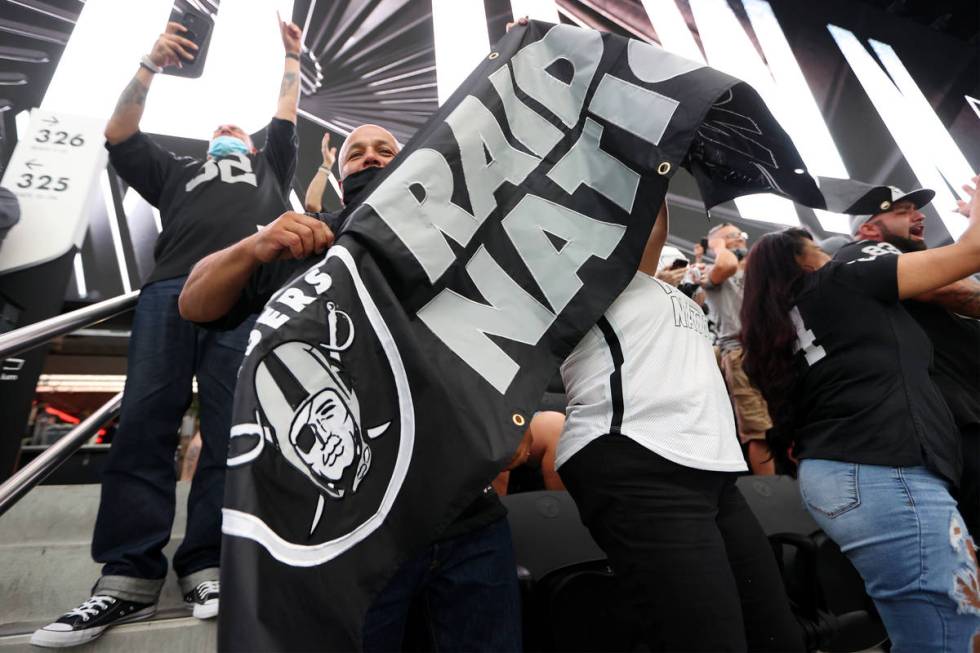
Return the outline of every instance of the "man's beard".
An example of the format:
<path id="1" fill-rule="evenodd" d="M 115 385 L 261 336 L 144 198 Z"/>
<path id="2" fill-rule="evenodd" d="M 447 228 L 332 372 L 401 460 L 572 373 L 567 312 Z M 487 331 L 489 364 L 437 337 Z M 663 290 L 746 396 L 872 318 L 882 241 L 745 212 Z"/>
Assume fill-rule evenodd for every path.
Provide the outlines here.
<path id="1" fill-rule="evenodd" d="M 882 234 L 882 241 L 891 244 L 902 252 L 906 253 L 926 250 L 927 246 L 924 240 L 914 239 L 900 236 L 891 232 L 883 225 L 879 225 L 879 229 Z"/>

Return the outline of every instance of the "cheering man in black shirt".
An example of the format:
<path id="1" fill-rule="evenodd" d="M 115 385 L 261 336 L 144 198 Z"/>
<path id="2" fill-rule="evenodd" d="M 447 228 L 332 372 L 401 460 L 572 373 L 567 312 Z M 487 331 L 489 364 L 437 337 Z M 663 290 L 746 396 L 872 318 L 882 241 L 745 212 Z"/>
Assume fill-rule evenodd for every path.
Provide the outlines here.
<path id="1" fill-rule="evenodd" d="M 748 256 L 742 321 L 746 371 L 764 392 L 778 427 L 794 438 L 801 492 L 810 514 L 856 566 L 886 625 L 894 651 L 968 651 L 980 624 L 977 596 L 978 570 L 974 546 L 950 492 L 959 482 L 962 461 L 957 428 L 940 390 L 930 376 L 932 349 L 929 339 L 900 302 L 943 287 L 980 270 L 980 199 L 974 197 L 967 228 L 955 245 L 904 254 L 888 243 L 862 243 L 832 261 L 801 228 L 765 235 Z"/>
<path id="2" fill-rule="evenodd" d="M 142 289 L 134 318 L 120 424 L 102 478 L 102 497 L 92 545 L 93 558 L 105 566 L 89 600 L 33 634 L 32 644 L 55 647 L 71 646 L 96 638 L 111 625 L 152 616 L 167 572 L 167 561 L 162 552 L 170 537 L 175 508 L 175 452 L 179 422 L 191 402 L 193 377 L 197 376 L 203 446 L 189 498 L 186 534 L 172 561 L 188 606 L 199 619 L 217 615 L 219 584 L 220 511 L 235 379 L 250 328 L 247 320 L 236 330 L 216 335 L 180 318 L 176 302 L 190 268 L 203 256 L 239 240 L 288 207 L 287 198 L 295 167 L 297 148 L 296 125 L 302 31 L 295 24 L 279 23 L 286 59 L 277 110 L 268 128 L 266 147 L 258 152 L 245 132 L 234 125 L 220 125 L 213 133 L 206 159 L 180 158 L 164 151 L 138 128 L 153 75 L 194 56 L 196 45 L 181 35 L 185 27 L 172 21 L 140 63 L 139 70 L 123 92 L 105 130 L 110 160 L 120 177 L 160 211 L 163 228 L 155 248 L 155 267 Z"/>
<path id="3" fill-rule="evenodd" d="M 963 452 L 963 470 L 957 502 L 968 529 L 975 538 L 980 537 L 980 320 L 980 283 L 969 277 L 903 302 L 904 306 L 930 338 L 934 353 L 932 377 L 950 408 L 961 436 Z M 923 251 L 926 247 L 924 236 L 925 224 L 921 201 L 930 201 L 934 191 L 924 189 L 907 194 L 898 189 L 886 186 L 870 186 L 862 199 L 872 207 L 873 213 L 852 215 L 851 230 L 856 241 L 841 250 L 835 257 L 847 260 L 864 247 L 875 242 L 885 242 L 904 252 Z M 964 186 L 971 195 L 976 190 L 971 187 Z M 960 210 L 966 213 L 964 203 Z"/>

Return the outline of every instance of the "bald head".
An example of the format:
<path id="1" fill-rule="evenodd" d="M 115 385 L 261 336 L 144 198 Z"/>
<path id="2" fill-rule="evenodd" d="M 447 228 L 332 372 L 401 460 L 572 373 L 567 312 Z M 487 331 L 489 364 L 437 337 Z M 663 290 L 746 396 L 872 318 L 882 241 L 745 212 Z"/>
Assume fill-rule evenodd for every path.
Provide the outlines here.
<path id="1" fill-rule="evenodd" d="M 398 152 L 400 148 L 394 136 L 386 129 L 377 125 L 366 124 L 358 127 L 347 137 L 341 147 L 338 162 L 342 180 L 351 174 L 370 167 L 384 168 Z"/>

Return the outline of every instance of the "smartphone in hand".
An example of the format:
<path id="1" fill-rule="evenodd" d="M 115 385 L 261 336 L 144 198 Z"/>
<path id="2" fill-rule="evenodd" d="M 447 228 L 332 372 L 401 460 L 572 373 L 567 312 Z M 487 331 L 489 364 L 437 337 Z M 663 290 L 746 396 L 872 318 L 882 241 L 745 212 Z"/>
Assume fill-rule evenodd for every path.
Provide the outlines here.
<path id="1" fill-rule="evenodd" d="M 168 66 L 164 68 L 163 74 L 189 78 L 198 78 L 202 75 L 214 22 L 211 17 L 189 8 L 181 10 L 175 6 L 171 14 L 170 21 L 182 24 L 187 29 L 181 36 L 195 43 L 199 47 L 194 53 L 194 59 L 190 61 L 184 60 L 181 66 Z"/>

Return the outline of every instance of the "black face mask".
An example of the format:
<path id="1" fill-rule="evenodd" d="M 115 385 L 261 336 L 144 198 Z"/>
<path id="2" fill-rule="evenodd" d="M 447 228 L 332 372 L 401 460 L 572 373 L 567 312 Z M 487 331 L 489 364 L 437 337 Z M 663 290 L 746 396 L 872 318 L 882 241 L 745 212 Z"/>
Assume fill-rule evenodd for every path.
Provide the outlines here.
<path id="1" fill-rule="evenodd" d="M 377 167 L 369 167 L 347 176 L 342 182 L 343 199 L 345 206 L 359 203 L 365 199 L 364 192 L 367 187 L 372 183 L 383 170 L 383 168 Z"/>

